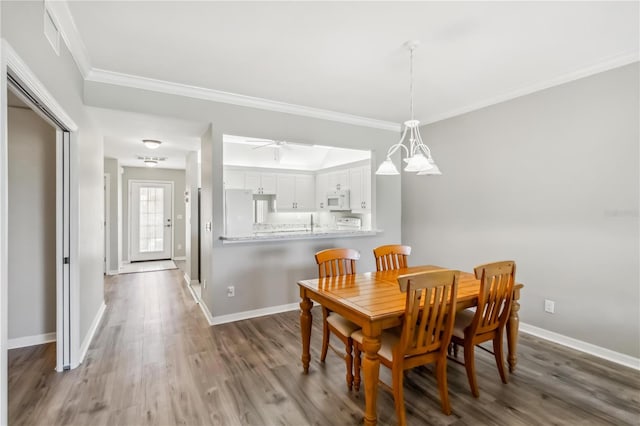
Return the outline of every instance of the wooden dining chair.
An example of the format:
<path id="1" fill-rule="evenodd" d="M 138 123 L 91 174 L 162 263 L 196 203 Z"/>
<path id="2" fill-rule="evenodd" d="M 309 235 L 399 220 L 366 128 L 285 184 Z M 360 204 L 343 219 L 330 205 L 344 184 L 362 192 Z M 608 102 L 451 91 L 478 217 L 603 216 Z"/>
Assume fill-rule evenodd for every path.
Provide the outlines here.
<path id="1" fill-rule="evenodd" d="M 491 340 L 493 341 L 493 352 L 480 346 L 477 347 L 494 354 L 499 374 L 503 383 L 508 383 L 503 354 L 503 340 L 504 330 L 510 313 L 513 290 L 515 279 L 515 261 L 504 261 L 476 266 L 474 270 L 476 278 L 481 281 L 477 307 L 475 312 L 467 309 L 457 313 L 452 340 L 454 356 L 457 356 L 457 344 L 464 347 L 464 363 L 471 391 L 474 397 L 479 397 L 479 390 L 476 377 L 475 366 L 474 348 L 481 343 Z"/>
<path id="2" fill-rule="evenodd" d="M 346 376 L 347 388 L 351 391 L 353 384 L 353 342 L 350 335 L 360 327 L 336 313 L 322 306 L 323 320 L 323 337 L 321 355 L 321 362 L 325 362 L 328 348 L 330 348 L 345 360 L 347 373 Z M 318 274 L 319 278 L 351 275 L 356 273 L 356 261 L 360 258 L 360 254 L 357 250 L 346 248 L 335 248 L 321 251 L 315 254 L 316 261 L 318 265 Z M 331 345 L 330 340 L 330 336 L 332 333 L 344 343 L 345 349 L 344 354 Z"/>
<path id="3" fill-rule="evenodd" d="M 381 271 L 399 269 L 407 267 L 407 258 L 411 252 L 411 247 L 404 245 L 385 245 L 375 248 L 373 251 L 376 262 L 376 267 L 377 271 Z"/>
<path id="4" fill-rule="evenodd" d="M 381 363 L 392 370 L 392 391 L 399 425 L 406 425 L 403 389 L 404 371 L 425 364 L 436 363 L 436 375 L 443 413 L 451 415 L 451 408 L 449 400 L 446 370 L 447 366 L 447 352 L 453 329 L 457 294 L 459 271 L 447 270 L 439 270 L 398 276 L 398 281 L 401 291 L 406 293 L 406 306 L 401 331 L 383 331 L 381 338 L 381 346 L 378 353 Z M 360 355 L 362 351 L 363 334 L 361 330 L 352 333 L 355 349 L 355 382 L 359 388 L 360 378 Z M 384 387 L 389 388 L 389 386 L 381 382 Z"/>

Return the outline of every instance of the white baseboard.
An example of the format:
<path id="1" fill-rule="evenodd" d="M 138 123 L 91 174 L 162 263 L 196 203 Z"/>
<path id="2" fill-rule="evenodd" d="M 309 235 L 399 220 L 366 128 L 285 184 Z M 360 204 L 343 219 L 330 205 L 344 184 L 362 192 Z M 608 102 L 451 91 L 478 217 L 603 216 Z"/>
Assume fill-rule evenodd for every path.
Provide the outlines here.
<path id="1" fill-rule="evenodd" d="M 89 347 L 93 339 L 99 325 L 104 315 L 106 309 L 106 305 L 103 301 L 86 335 L 80 348 L 80 357 L 78 363 L 78 365 L 83 362 L 87 353 Z"/>
<path id="2" fill-rule="evenodd" d="M 279 313 L 295 310 L 299 309 L 299 303 L 291 303 L 289 304 L 281 305 L 270 307 L 224 315 L 213 317 L 209 324 L 215 325 L 259 317 Z"/>
<path id="3" fill-rule="evenodd" d="M 111 276 L 113 275 L 117 275 L 119 274 L 119 270 L 109 270 L 108 272 L 107 270 L 107 275 Z"/>
<path id="4" fill-rule="evenodd" d="M 520 331 L 580 351 L 636 370 L 640 370 L 640 358 L 636 358 L 628 355 L 617 352 L 554 332 L 524 323 L 520 323 L 519 328 Z"/>
<path id="5" fill-rule="evenodd" d="M 183 277 L 185 281 L 186 284 L 189 285 L 191 281 L 189 275 L 186 273 L 184 273 Z"/>
<path id="6" fill-rule="evenodd" d="M 7 344 L 7 349 L 13 349 L 31 346 L 44 344 L 46 343 L 55 342 L 57 336 L 55 331 L 51 333 L 42 334 L 38 335 L 28 336 L 18 338 L 8 339 Z"/>
<path id="7" fill-rule="evenodd" d="M 175 260 L 180 261 L 186 261 L 186 257 L 184 256 L 176 256 L 175 258 L 174 256 L 172 260 L 177 261 Z"/>
<path id="8" fill-rule="evenodd" d="M 213 321 L 214 319 L 208 308 L 204 302 L 200 301 L 198 304 L 200 307 L 204 315 L 207 320 L 209 325 L 214 325 Z"/>

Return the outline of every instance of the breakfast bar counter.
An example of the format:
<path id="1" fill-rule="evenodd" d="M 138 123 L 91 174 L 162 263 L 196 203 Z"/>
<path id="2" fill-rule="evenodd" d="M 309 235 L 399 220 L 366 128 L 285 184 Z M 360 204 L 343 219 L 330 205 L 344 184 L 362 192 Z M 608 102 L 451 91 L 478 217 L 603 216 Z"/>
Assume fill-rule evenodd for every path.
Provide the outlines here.
<path id="1" fill-rule="evenodd" d="M 247 243 L 292 240 L 319 239 L 326 238 L 349 238 L 354 237 L 373 236 L 383 231 L 379 230 L 350 230 L 324 229 L 312 230 L 283 231 L 269 232 L 255 232 L 250 234 L 237 236 L 221 236 L 220 238 L 224 244 L 237 243 Z"/>

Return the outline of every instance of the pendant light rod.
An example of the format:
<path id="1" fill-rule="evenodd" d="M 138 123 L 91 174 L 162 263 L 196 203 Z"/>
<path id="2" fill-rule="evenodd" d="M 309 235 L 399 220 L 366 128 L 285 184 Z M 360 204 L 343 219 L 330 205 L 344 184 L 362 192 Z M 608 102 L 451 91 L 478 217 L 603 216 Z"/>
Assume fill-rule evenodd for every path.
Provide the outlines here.
<path id="1" fill-rule="evenodd" d="M 419 127 L 420 121 L 415 119 L 414 110 L 414 51 L 419 45 L 419 41 L 414 40 L 410 40 L 403 45 L 409 50 L 410 88 L 410 120 L 405 121 L 402 135 L 399 141 L 390 147 L 387 153 L 386 159 L 380 165 L 376 173 L 379 175 L 397 175 L 399 172 L 390 157 L 399 150 L 403 150 L 406 156 L 404 160 L 407 164 L 404 170 L 410 172 L 418 172 L 419 175 L 434 174 L 441 174 L 431 155 L 431 151 L 428 146 L 424 143 L 420 134 Z M 403 143 L 408 134 L 408 144 Z"/>

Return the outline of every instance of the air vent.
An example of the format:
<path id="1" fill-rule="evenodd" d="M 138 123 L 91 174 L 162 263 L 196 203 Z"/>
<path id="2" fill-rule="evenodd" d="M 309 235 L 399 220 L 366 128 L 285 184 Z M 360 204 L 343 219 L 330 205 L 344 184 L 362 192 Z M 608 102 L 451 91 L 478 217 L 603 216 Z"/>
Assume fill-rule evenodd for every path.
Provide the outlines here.
<path id="1" fill-rule="evenodd" d="M 60 54 L 60 33 L 49 11 L 45 7 L 44 20 L 44 34 L 47 39 L 50 43 L 53 49 L 58 57 Z"/>

